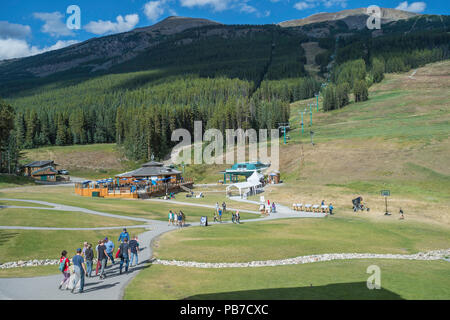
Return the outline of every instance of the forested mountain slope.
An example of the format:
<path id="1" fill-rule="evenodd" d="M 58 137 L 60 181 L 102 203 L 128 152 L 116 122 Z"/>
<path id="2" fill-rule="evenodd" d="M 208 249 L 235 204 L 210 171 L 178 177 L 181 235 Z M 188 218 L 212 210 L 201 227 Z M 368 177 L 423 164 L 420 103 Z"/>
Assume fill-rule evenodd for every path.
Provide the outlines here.
<path id="1" fill-rule="evenodd" d="M 314 97 L 327 77 L 335 84 L 343 83 L 344 89 L 350 91 L 362 81 L 368 86 L 381 80 L 384 72 L 402 71 L 449 57 L 449 16 L 421 16 L 385 24 L 382 30 L 352 30 L 344 23 L 329 24 L 322 22 L 299 27 L 284 28 L 277 25 L 224 25 L 203 19 L 169 18 L 154 26 L 120 34 L 89 40 L 83 43 L 32 57 L 0 63 L 0 96 L 16 109 L 15 129 L 9 143 L 24 149 L 53 144 L 61 145 L 114 142 L 124 146 L 129 159 L 147 159 L 153 154 L 158 158 L 163 158 L 174 144 L 170 141 L 171 132 L 178 127 L 192 130 L 194 120 L 201 120 L 206 128 L 276 128 L 279 123 L 289 121 L 289 102 Z M 306 58 L 302 43 L 317 42 L 322 51 L 314 58 L 321 71 L 318 76 L 309 74 L 305 69 Z M 324 28 L 328 31 L 326 37 L 311 36 L 310 31 Z"/>

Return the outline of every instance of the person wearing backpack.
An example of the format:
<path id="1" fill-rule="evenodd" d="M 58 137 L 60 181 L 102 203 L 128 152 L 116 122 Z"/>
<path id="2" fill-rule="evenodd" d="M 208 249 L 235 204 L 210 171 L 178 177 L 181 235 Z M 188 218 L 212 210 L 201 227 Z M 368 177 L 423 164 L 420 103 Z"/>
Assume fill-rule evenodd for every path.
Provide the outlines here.
<path id="1" fill-rule="evenodd" d="M 119 257 L 121 259 L 119 267 L 119 274 L 122 274 L 122 268 L 124 263 L 126 263 L 125 267 L 125 271 L 126 273 L 128 272 L 129 262 L 130 261 L 129 259 L 131 255 L 131 250 L 127 238 L 125 238 L 121 244 L 119 248 L 120 248 L 120 252 Z"/>
<path id="2" fill-rule="evenodd" d="M 63 250 L 59 261 L 59 269 L 62 273 L 63 275 L 63 279 L 60 284 L 59 287 L 60 290 L 65 283 L 66 283 L 66 290 L 69 283 L 70 275 L 69 267 L 70 263 L 70 260 L 66 257 L 67 253 L 67 251 L 65 250 Z"/>

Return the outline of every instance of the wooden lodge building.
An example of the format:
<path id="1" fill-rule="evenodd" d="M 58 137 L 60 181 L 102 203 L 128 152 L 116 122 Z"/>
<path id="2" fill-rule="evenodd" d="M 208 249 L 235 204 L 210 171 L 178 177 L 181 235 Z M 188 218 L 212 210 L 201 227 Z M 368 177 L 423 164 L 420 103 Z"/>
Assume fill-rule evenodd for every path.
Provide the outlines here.
<path id="1" fill-rule="evenodd" d="M 192 179 L 186 179 L 182 177 L 181 172 L 171 167 L 165 166 L 161 163 L 153 161 L 143 164 L 141 168 L 115 176 L 115 179 L 100 180 L 95 182 L 89 181 L 75 184 L 75 191 L 78 195 L 93 197 L 120 198 L 148 198 L 154 196 L 161 196 L 167 193 L 176 192 L 180 191 L 184 187 L 192 187 L 193 183 Z"/>
<path id="2" fill-rule="evenodd" d="M 29 176 L 36 180 L 45 181 L 55 182 L 58 172 L 54 167 L 59 166 L 53 162 L 55 161 L 47 160 L 42 161 L 35 161 L 30 163 L 23 166 L 24 170 L 24 175 Z"/>

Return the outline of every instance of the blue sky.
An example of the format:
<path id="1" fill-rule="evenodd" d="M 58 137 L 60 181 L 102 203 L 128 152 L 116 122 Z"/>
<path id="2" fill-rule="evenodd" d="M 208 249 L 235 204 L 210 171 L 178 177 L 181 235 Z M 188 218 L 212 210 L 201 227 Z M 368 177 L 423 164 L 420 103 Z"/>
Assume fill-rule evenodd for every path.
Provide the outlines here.
<path id="1" fill-rule="evenodd" d="M 312 14 L 322 12 L 331 12 L 374 5 L 389 8 L 400 8 L 404 10 L 429 14 L 449 14 L 448 0 L 403 1 L 399 0 L 375 0 L 365 1 L 343 0 L 151 0 L 109 0 L 60 0 L 56 1 L 42 0 L 2 0 L 0 4 L 0 60 L 10 58 L 27 56 L 50 50 L 56 49 L 91 38 L 115 33 L 128 31 L 137 27 L 149 26 L 171 15 L 206 18 L 227 24 L 267 24 L 306 17 Z M 76 5 L 80 8 L 81 24 L 79 31 L 66 28 L 66 21 L 71 14 L 65 12 L 70 5 Z"/>

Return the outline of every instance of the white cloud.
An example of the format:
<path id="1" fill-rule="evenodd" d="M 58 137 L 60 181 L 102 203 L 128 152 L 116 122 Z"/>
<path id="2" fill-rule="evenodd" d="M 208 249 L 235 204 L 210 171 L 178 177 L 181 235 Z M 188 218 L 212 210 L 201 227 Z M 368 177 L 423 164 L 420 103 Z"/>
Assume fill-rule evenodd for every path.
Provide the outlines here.
<path id="1" fill-rule="evenodd" d="M 258 11 L 255 7 L 245 4 L 247 3 L 242 3 L 240 6 L 240 12 L 249 13 L 257 13 Z"/>
<path id="2" fill-rule="evenodd" d="M 59 12 L 54 12 L 52 13 L 33 13 L 34 17 L 45 22 L 41 29 L 41 32 L 48 33 L 52 36 L 58 37 L 61 36 L 74 36 L 74 34 L 66 25 L 62 20 L 65 16 Z"/>
<path id="3" fill-rule="evenodd" d="M 136 14 L 131 14 L 124 17 L 120 15 L 116 17 L 116 22 L 106 21 L 101 20 L 97 21 L 92 21 L 85 25 L 84 29 L 89 32 L 99 35 L 107 33 L 117 33 L 124 32 L 128 31 L 132 29 L 138 24 L 139 20 L 139 16 Z"/>
<path id="4" fill-rule="evenodd" d="M 403 1 L 405 2 L 401 2 L 395 9 L 400 10 L 418 13 L 423 12 L 426 8 L 426 3 L 424 2 L 414 2 L 410 4 L 409 5 L 407 1 Z"/>
<path id="5" fill-rule="evenodd" d="M 7 39 L 0 39 L 0 60 L 7 59 L 18 58 L 35 55 L 49 51 L 60 49 L 67 46 L 74 44 L 79 42 L 76 40 L 69 40 L 65 41 L 59 40 L 54 45 L 47 47 L 41 48 L 41 49 L 36 46 L 32 46 L 25 41 L 26 40 L 9 38 Z"/>
<path id="6" fill-rule="evenodd" d="M 327 8 L 335 6 L 339 6 L 346 9 L 348 0 L 304 0 L 306 1 L 302 1 L 295 3 L 294 8 L 298 10 L 302 10 L 314 8 L 322 5 Z"/>
<path id="7" fill-rule="evenodd" d="M 299 2 L 294 5 L 294 8 L 298 10 L 303 10 L 311 8 L 314 8 L 315 6 L 315 4 L 313 3 L 309 3 L 302 1 L 303 2 Z"/>
<path id="8" fill-rule="evenodd" d="M 181 6 L 190 8 L 197 7 L 209 7 L 213 8 L 214 11 L 223 11 L 231 8 L 228 6 L 233 2 L 235 1 L 231 0 L 180 0 L 180 2 Z"/>
<path id="9" fill-rule="evenodd" d="M 163 15 L 165 10 L 163 6 L 165 1 L 150 1 L 144 5 L 144 13 L 149 20 L 153 22 L 157 20 Z"/>
<path id="10" fill-rule="evenodd" d="M 31 34 L 31 28 L 27 25 L 23 25 L 10 23 L 7 21 L 0 21 L 0 38 L 6 39 L 7 38 L 21 39 L 25 38 Z"/>

